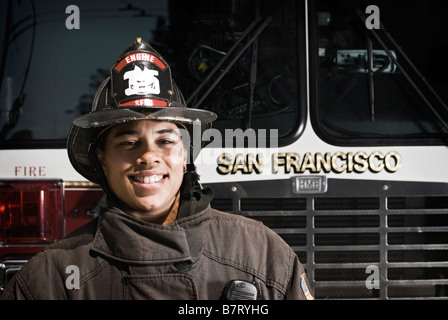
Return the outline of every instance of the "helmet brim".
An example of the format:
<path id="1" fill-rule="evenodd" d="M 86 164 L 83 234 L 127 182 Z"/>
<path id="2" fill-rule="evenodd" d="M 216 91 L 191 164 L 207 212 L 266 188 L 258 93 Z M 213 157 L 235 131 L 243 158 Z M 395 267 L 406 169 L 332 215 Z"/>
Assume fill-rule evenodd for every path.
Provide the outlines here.
<path id="1" fill-rule="evenodd" d="M 86 114 L 77 118 L 73 121 L 73 125 L 82 128 L 95 128 L 108 126 L 125 122 L 137 120 L 155 120 L 192 123 L 199 121 L 203 124 L 207 124 L 213 122 L 217 117 L 215 113 L 206 110 L 198 109 L 193 109 L 182 107 L 144 107 L 146 108 L 120 109 L 114 109 L 97 111 Z"/>

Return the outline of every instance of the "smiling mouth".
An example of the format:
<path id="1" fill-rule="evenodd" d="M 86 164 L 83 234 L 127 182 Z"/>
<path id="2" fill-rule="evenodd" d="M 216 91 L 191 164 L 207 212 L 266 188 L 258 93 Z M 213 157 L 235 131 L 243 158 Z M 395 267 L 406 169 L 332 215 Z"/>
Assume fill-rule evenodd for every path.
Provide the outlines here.
<path id="1" fill-rule="evenodd" d="M 156 183 L 160 181 L 166 177 L 165 175 L 154 175 L 150 176 L 132 176 L 130 177 L 132 181 L 145 184 L 152 184 Z"/>

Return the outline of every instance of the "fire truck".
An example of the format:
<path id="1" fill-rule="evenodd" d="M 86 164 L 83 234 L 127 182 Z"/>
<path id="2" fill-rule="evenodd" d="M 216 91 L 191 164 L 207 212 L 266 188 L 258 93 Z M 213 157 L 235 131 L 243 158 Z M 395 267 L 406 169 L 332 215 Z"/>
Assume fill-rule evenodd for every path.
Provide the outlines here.
<path id="1" fill-rule="evenodd" d="M 97 216 L 105 202 L 102 189 L 79 175 L 70 164 L 65 146 L 68 131 L 74 118 L 90 111 L 94 93 L 108 74 L 110 65 L 127 44 L 138 36 L 152 45 L 170 64 L 175 79 L 190 106 L 213 111 L 219 116 L 196 163 L 203 185 L 214 189 L 213 208 L 259 220 L 279 234 L 295 251 L 304 265 L 316 299 L 447 299 L 448 292 L 448 69 L 446 61 L 448 30 L 445 23 L 448 2 L 432 0 L 410 4 L 406 1 L 318 0 L 233 0 L 95 1 L 7 0 L 0 4 L 0 289 L 35 254 Z"/>

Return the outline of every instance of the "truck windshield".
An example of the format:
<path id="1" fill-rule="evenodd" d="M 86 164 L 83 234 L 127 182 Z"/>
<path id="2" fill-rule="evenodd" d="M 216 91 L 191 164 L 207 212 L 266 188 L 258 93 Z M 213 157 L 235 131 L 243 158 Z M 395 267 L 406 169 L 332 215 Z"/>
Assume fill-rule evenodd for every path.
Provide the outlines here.
<path id="1" fill-rule="evenodd" d="M 311 54 L 314 68 L 314 73 L 317 77 L 312 96 L 314 111 L 312 118 L 317 129 L 322 137 L 329 142 L 340 145 L 367 144 L 446 144 L 448 140 L 448 67 L 444 61 L 448 45 L 448 29 L 445 22 L 445 13 L 448 9 L 448 3 L 441 1 L 427 1 L 412 5 L 405 1 L 369 1 L 319 0 L 314 2 L 311 18 L 317 30 L 314 34 Z"/>
<path id="2" fill-rule="evenodd" d="M 217 112 L 218 118 L 215 127 L 221 130 L 229 128 L 277 129 L 280 137 L 293 135 L 304 118 L 299 110 L 297 64 L 297 51 L 298 45 L 296 0 L 282 0 L 275 3 L 264 1 L 185 1 L 181 0 L 153 1 L 136 0 L 122 1 L 76 1 L 77 12 L 65 2 L 45 0 L 35 1 L 9 1 L 0 2 L 0 148 L 34 148 L 63 147 L 73 119 L 90 111 L 93 97 L 100 84 L 109 74 L 109 69 L 120 53 L 138 36 L 150 44 L 170 63 L 174 78 L 191 107 L 198 107 Z"/>

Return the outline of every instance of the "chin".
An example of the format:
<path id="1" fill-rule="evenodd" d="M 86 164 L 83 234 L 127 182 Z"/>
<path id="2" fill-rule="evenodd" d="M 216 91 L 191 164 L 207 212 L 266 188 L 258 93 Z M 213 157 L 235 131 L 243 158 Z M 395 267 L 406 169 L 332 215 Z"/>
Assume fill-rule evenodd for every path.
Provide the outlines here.
<path id="1" fill-rule="evenodd" d="M 134 209 L 134 210 L 139 211 L 143 213 L 144 212 L 150 213 L 154 211 L 158 211 L 161 209 L 159 204 L 152 202 L 150 203 L 138 203 L 138 204 Z"/>

